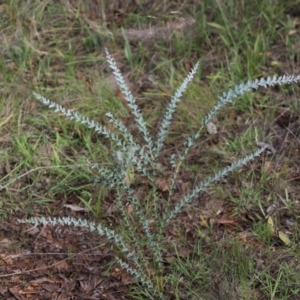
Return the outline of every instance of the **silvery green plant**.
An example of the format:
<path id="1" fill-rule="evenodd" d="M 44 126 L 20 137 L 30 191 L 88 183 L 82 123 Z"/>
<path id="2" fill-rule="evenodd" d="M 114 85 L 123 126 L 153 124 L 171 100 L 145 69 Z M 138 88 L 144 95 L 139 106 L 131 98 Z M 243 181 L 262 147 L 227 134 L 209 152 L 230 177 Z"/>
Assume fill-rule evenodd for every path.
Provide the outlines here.
<path id="1" fill-rule="evenodd" d="M 85 226 L 112 241 L 126 257 L 126 261 L 121 258 L 117 258 L 118 263 L 140 282 L 145 287 L 150 299 L 166 299 L 163 261 L 163 248 L 162 243 L 164 236 L 164 231 L 170 220 L 174 218 L 189 204 L 198 197 L 200 193 L 215 182 L 259 156 L 265 150 L 264 146 L 248 156 L 242 158 L 204 180 L 190 191 L 172 208 L 171 199 L 175 189 L 175 183 L 183 162 L 189 152 L 201 135 L 201 131 L 215 118 L 221 108 L 243 94 L 259 87 L 267 88 L 276 85 L 299 82 L 300 76 L 277 76 L 259 79 L 237 85 L 222 95 L 209 113 L 203 118 L 201 128 L 186 140 L 180 154 L 170 156 L 170 162 L 174 170 L 173 176 L 170 180 L 169 195 L 163 213 L 159 208 L 159 197 L 157 184 L 158 172 L 158 164 L 173 116 L 181 97 L 196 74 L 199 64 L 197 63 L 184 80 L 173 96 L 164 114 L 162 124 L 155 139 L 149 133 L 147 125 L 137 104 L 114 60 L 106 49 L 107 62 L 111 68 L 121 90 L 124 95 L 144 142 L 140 144 L 123 124 L 110 113 L 105 114 L 109 121 L 114 124 L 117 132 L 112 132 L 97 122 L 86 117 L 77 112 L 67 109 L 37 93 L 33 93 L 36 99 L 55 111 L 92 129 L 112 142 L 115 147 L 113 151 L 115 164 L 110 168 L 91 163 L 90 167 L 97 170 L 99 174 L 98 182 L 116 192 L 116 201 L 121 212 L 127 236 L 121 236 L 117 229 L 112 229 L 79 219 L 69 218 L 33 218 L 18 221 L 25 223 L 30 223 L 36 226 L 41 224 L 46 225 Z M 151 206 L 145 209 L 145 205 L 138 197 L 132 184 L 132 176 L 139 176 L 146 178 L 151 188 L 147 197 L 151 197 Z M 146 257 L 144 248 L 145 244 L 153 255 L 150 259 Z M 143 230 L 142 236 L 135 229 L 134 224 L 140 224 Z M 133 212 L 128 214 L 126 203 L 130 203 L 133 208 Z M 154 223 L 156 230 L 151 229 L 150 223 Z"/>

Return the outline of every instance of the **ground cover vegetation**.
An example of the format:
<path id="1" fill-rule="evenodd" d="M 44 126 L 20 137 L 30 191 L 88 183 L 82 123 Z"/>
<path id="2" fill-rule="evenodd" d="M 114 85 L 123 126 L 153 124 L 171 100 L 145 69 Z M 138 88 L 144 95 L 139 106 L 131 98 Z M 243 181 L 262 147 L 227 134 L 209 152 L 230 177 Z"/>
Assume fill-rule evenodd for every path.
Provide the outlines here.
<path id="1" fill-rule="evenodd" d="M 299 45 L 297 1 L 254 1 L 247 3 L 236 1 L 211 1 L 199 4 L 191 2 L 135 2 L 69 1 L 53 2 L 10 1 L 0 4 L 2 46 L 0 64 L 1 71 L 0 144 L 1 199 L 0 258 L 1 282 L 0 295 L 5 299 L 155 299 L 162 297 L 169 299 L 298 299 L 300 274 L 299 259 L 299 109 L 297 84 L 276 86 L 251 92 L 237 97 L 225 107 L 208 124 L 203 122 L 222 94 L 239 83 L 270 76 L 269 85 L 279 82 L 272 75 L 299 74 Z M 134 165 L 144 176 L 137 176 L 132 167 L 134 151 L 118 152 L 111 139 L 105 139 L 91 128 L 63 117 L 64 111 L 58 108 L 59 115 L 39 104 L 33 95 L 43 101 L 39 94 L 96 121 L 98 125 L 112 132 L 118 128 L 129 141 L 133 136 L 141 158 L 151 147 L 150 138 L 156 137 L 166 118 L 162 117 L 176 91 L 190 74 L 195 75 L 177 106 L 162 147 L 157 143 L 160 154 L 155 163 L 155 181 L 146 181 L 148 167 Z M 263 149 L 257 158 L 214 182 L 169 218 L 165 217 L 164 235 L 156 235 L 161 229 L 158 220 L 165 212 L 179 205 L 180 201 L 210 177 L 259 149 Z M 84 227 L 51 225 L 34 227 L 22 224 L 17 220 L 42 217 L 53 218 L 66 217 L 70 220 L 84 219 L 108 229 L 100 236 Z M 126 100 L 126 91 L 116 84 L 116 74 L 112 75 L 109 66 L 120 70 L 147 124 L 148 132 L 141 130 L 143 123 L 134 113 L 135 107 Z M 178 158 L 189 137 L 204 125 L 201 136 L 189 150 L 175 178 L 171 157 Z M 97 171 L 110 170 L 115 166 L 120 166 L 114 176 L 122 176 L 123 192 L 110 186 L 108 178 L 100 178 Z M 124 249 L 123 244 L 107 238 L 114 230 L 136 249 Z M 145 222 L 135 218 L 138 205 L 146 215 Z M 137 250 L 141 264 L 132 263 L 132 250 Z M 137 198 L 130 198 L 132 189 Z M 108 63 L 105 48 L 109 49 Z M 199 60 L 199 69 L 193 69 Z"/>

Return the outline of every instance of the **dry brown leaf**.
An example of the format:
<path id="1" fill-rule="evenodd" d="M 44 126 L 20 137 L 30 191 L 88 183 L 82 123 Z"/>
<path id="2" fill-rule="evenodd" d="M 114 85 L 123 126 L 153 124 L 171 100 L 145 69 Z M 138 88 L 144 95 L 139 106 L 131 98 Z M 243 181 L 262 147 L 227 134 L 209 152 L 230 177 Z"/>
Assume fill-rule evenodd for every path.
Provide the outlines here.
<path id="1" fill-rule="evenodd" d="M 81 207 L 76 205 L 68 204 L 66 204 L 62 207 L 66 207 L 72 210 L 73 211 L 79 212 L 80 211 L 88 212 L 89 210 L 89 209 L 85 207 Z"/>
<path id="2" fill-rule="evenodd" d="M 3 247 L 9 247 L 12 243 L 12 241 L 10 239 L 6 238 L 5 238 L 0 241 L 0 245 Z"/>
<path id="3" fill-rule="evenodd" d="M 131 204 L 127 206 L 127 213 L 130 214 L 134 211 L 134 206 Z"/>
<path id="4" fill-rule="evenodd" d="M 190 63 L 186 58 L 184 61 L 184 66 L 186 71 L 189 72 L 190 72 L 192 68 Z"/>
<path id="5" fill-rule="evenodd" d="M 161 179 L 157 181 L 157 183 L 158 189 L 162 191 L 163 192 L 165 192 L 169 190 L 169 185 L 167 180 L 165 179 Z"/>
<path id="6" fill-rule="evenodd" d="M 209 227 L 207 220 L 207 218 L 203 215 L 199 215 L 200 223 L 200 225 L 207 228 L 208 227 Z"/>
<path id="7" fill-rule="evenodd" d="M 230 114 L 229 118 L 231 122 L 235 122 L 237 118 L 237 113 L 235 109 L 232 109 L 230 113 Z"/>
<path id="8" fill-rule="evenodd" d="M 63 269 L 67 270 L 69 268 L 69 264 L 68 264 L 67 260 L 63 260 L 61 261 L 56 264 L 56 268 L 60 271 Z"/>
<path id="9" fill-rule="evenodd" d="M 0 254 L 0 259 L 7 265 L 11 265 L 13 262 L 12 258 L 8 255 L 2 254 Z"/>
<path id="10" fill-rule="evenodd" d="M 213 223 L 212 224 L 222 225 L 231 224 L 236 224 L 236 221 L 232 219 L 221 218 L 219 219 L 211 219 L 209 220 Z"/>
<path id="11" fill-rule="evenodd" d="M 288 35 L 292 35 L 297 34 L 298 30 L 294 29 L 293 29 L 289 31 L 288 34 Z"/>

